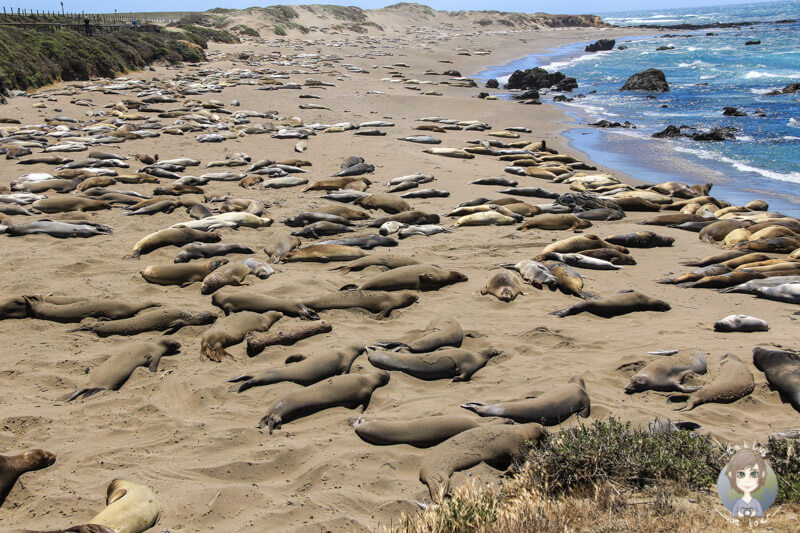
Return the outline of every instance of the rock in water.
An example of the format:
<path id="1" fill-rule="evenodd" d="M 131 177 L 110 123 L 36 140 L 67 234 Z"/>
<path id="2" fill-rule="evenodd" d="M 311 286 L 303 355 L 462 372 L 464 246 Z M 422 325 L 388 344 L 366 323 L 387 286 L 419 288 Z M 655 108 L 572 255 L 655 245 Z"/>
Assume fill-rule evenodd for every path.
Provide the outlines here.
<path id="1" fill-rule="evenodd" d="M 612 50 L 615 45 L 615 40 L 611 39 L 601 39 L 585 47 L 585 51 L 592 52 Z"/>
<path id="2" fill-rule="evenodd" d="M 660 70 L 653 68 L 648 69 L 648 70 L 632 75 L 626 82 L 620 90 L 637 90 L 659 92 L 665 92 L 669 91 L 669 86 L 666 80 L 664 73 Z"/>

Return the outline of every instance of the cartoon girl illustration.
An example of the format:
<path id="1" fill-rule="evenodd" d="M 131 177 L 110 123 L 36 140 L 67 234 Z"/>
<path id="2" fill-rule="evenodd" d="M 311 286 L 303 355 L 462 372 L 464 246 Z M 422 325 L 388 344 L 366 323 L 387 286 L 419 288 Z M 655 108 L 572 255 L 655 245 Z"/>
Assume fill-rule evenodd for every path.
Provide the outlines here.
<path id="1" fill-rule="evenodd" d="M 757 453 L 750 449 L 742 449 L 735 453 L 728 464 L 726 475 L 730 483 L 730 487 L 743 496 L 736 500 L 731 510 L 731 516 L 735 518 L 740 517 L 761 517 L 763 512 L 760 502 L 751 495 L 760 489 L 766 483 L 767 471 L 767 466 L 763 458 Z"/>

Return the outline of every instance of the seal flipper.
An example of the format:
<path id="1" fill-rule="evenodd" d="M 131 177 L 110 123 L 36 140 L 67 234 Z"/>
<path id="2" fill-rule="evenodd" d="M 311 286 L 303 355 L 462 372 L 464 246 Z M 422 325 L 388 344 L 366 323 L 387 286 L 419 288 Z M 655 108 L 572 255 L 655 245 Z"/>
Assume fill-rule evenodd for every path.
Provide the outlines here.
<path id="1" fill-rule="evenodd" d="M 374 348 L 378 348 L 385 349 L 393 351 L 399 351 L 403 349 L 410 350 L 409 345 L 405 343 L 392 341 L 381 342 L 375 343 Z"/>
<path id="2" fill-rule="evenodd" d="M 242 374 L 244 375 L 237 376 L 228 380 L 226 380 L 226 382 L 233 383 L 250 380 L 253 379 L 253 376 L 249 374 Z"/>
<path id="3" fill-rule="evenodd" d="M 70 402 L 82 396 L 87 398 L 104 390 L 107 390 L 104 388 L 84 388 L 76 391 L 65 400 L 68 402 Z"/>
<path id="4" fill-rule="evenodd" d="M 298 313 L 301 317 L 310 320 L 314 321 L 320 319 L 319 314 L 304 305 L 300 304 L 300 309 Z"/>
<path id="5" fill-rule="evenodd" d="M 342 291 L 355 290 L 359 287 L 355 284 L 348 284 L 343 286 L 338 290 Z"/>
<path id="6" fill-rule="evenodd" d="M 304 355 L 300 354 L 294 354 L 287 357 L 284 362 L 286 364 L 294 363 L 303 361 L 307 359 L 308 358 Z"/>
<path id="7" fill-rule="evenodd" d="M 676 389 L 681 392 L 689 394 L 698 391 L 702 387 L 698 386 L 685 386 L 681 384 L 677 384 L 679 385 L 676 385 Z"/>

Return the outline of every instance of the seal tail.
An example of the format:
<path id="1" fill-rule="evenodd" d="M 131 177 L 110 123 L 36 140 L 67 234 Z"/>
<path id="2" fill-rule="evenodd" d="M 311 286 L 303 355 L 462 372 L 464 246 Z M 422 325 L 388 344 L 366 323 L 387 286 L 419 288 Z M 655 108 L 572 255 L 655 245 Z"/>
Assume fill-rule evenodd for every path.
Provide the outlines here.
<path id="1" fill-rule="evenodd" d="M 104 390 L 106 390 L 102 388 L 84 388 L 76 391 L 65 400 L 68 402 L 70 402 L 82 396 L 86 398 L 91 396 Z"/>
<path id="2" fill-rule="evenodd" d="M 585 300 L 596 299 L 598 298 L 595 294 L 584 291 L 578 291 L 576 295 L 583 299 Z"/>
<path id="3" fill-rule="evenodd" d="M 203 343 L 201 347 L 201 351 L 202 355 L 215 362 L 221 362 L 224 356 L 232 357 L 223 347 L 220 343 L 209 344 Z"/>
<path id="4" fill-rule="evenodd" d="M 225 381 L 229 383 L 234 383 L 238 382 L 245 381 L 252 379 L 252 375 L 246 374 L 242 374 L 244 375 L 237 376 L 228 380 Z"/>
<path id="5" fill-rule="evenodd" d="M 136 250 L 124 256 L 123 255 L 123 259 L 139 259 L 141 254 L 140 251 Z"/>

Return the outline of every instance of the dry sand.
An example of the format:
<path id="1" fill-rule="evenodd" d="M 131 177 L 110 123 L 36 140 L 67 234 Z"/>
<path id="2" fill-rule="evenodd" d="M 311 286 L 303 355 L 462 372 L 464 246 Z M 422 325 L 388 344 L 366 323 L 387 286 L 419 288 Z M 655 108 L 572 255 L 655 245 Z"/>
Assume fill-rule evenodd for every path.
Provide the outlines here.
<path id="1" fill-rule="evenodd" d="M 519 231 L 509 226 L 456 228 L 455 233 L 405 239 L 395 249 L 376 249 L 373 253 L 406 255 L 466 274 L 470 281 L 421 294 L 419 302 L 381 321 L 362 311 L 344 310 L 323 312 L 334 331 L 287 347 L 272 347 L 250 360 L 242 343 L 229 349 L 234 357 L 217 364 L 200 357 L 200 336 L 207 326 L 184 328 L 173 336 L 183 345 L 180 354 L 163 359 L 156 374 L 139 367 L 121 390 L 67 403 L 63 401 L 123 339 L 70 331 L 75 326 L 31 319 L 0 321 L 0 450 L 8 454 L 40 447 L 59 454 L 55 466 L 23 477 L 0 510 L 1 527 L 53 528 L 85 522 L 103 506 L 106 484 L 118 476 L 154 487 L 164 509 L 155 531 L 326 531 L 375 530 L 393 523 L 427 497 L 427 489 L 417 478 L 424 451 L 407 445 L 380 447 L 361 442 L 350 425 L 361 413 L 343 408 L 326 410 L 289 423 L 272 435 L 255 427 L 270 403 L 301 386 L 287 382 L 237 394 L 225 380 L 244 372 L 278 366 L 290 354 L 312 354 L 345 344 L 404 339 L 438 316 L 454 315 L 473 336 L 468 346 L 492 346 L 503 351 L 468 382 L 422 381 L 394 371 L 389 384 L 375 391 L 364 418 L 393 419 L 439 414 L 468 414 L 458 405 L 468 400 L 493 401 L 514 399 L 564 383 L 575 374 L 584 378 L 593 405 L 590 419 L 614 416 L 642 425 L 656 416 L 695 421 L 714 437 L 737 444 L 763 438 L 772 431 L 797 426 L 797 412 L 779 399 L 750 361 L 753 346 L 797 346 L 796 307 L 743 295 L 659 285 L 653 280 L 689 270 L 679 263 L 722 251 L 698 240 L 697 234 L 659 227 L 656 232 L 676 238 L 675 247 L 632 251 L 638 264 L 619 271 L 587 271 L 587 290 L 602 296 L 632 288 L 670 302 L 672 311 L 635 313 L 607 320 L 586 314 L 560 319 L 547 313 L 577 303 L 576 297 L 529 288 L 511 304 L 478 294 L 496 266 L 536 256 L 544 245 L 573 235 L 568 231 Z M 293 141 L 255 134 L 217 144 L 199 144 L 193 134 L 136 140 L 98 148 L 128 154 L 157 153 L 164 159 L 186 156 L 208 162 L 236 152 L 278 160 L 297 157 L 311 160 L 310 182 L 331 176 L 345 157 L 358 154 L 376 166 L 371 190 L 384 191 L 388 179 L 421 171 L 437 178 L 430 186 L 452 192 L 450 198 L 411 200 L 413 208 L 441 214 L 476 196 L 499 197 L 495 187 L 466 184 L 476 178 L 503 175 L 504 163 L 483 155 L 467 161 L 422 153 L 425 146 L 395 140 L 415 133 L 416 119 L 427 116 L 486 121 L 495 129 L 524 125 L 534 131 L 521 137 L 570 151 L 559 135 L 569 118 L 550 105 L 535 106 L 473 98 L 482 88 L 423 85 L 444 95 L 431 97 L 382 80 L 395 62 L 407 77 L 438 82 L 448 78 L 422 75 L 427 70 L 459 69 L 465 75 L 543 49 L 615 34 L 593 28 L 535 32 L 455 36 L 432 43 L 337 37 L 326 42 L 213 45 L 227 57 L 197 67 L 130 74 L 131 79 L 197 74 L 207 67 L 248 67 L 234 58 L 245 48 L 260 54 L 333 53 L 370 73 L 336 77 L 344 71 L 339 63 L 327 75 L 301 73 L 300 67 L 263 65 L 292 73 L 290 81 L 301 83 L 310 77 L 335 83 L 336 87 L 261 92 L 246 84 L 190 98 L 241 101 L 241 108 L 301 117 L 305 123 L 382 120 L 395 122 L 385 137 L 357 137 L 349 133 L 320 133 L 308 139 L 309 151 L 298 156 Z M 182 208 L 168 215 L 125 217 L 121 208 L 89 214 L 87 218 L 115 227 L 114 235 L 62 240 L 43 235 L 1 239 L 2 296 L 38 293 L 131 300 L 156 299 L 172 306 L 219 312 L 195 284 L 185 288 L 147 284 L 138 273 L 146 265 L 172 263 L 176 248 L 162 248 L 137 260 L 121 259 L 143 235 L 189 218 Z M 661 349 L 700 350 L 708 356 L 710 374 L 695 380 L 702 384 L 716 373 L 720 357 L 730 351 L 746 361 L 756 380 L 755 393 L 730 405 L 710 404 L 679 416 L 672 412 L 663 393 L 647 392 L 629 396 L 622 390 L 632 372 L 617 370 L 622 364 L 655 359 L 646 352 Z M 240 242 L 260 250 L 255 258 L 265 261 L 262 244 L 288 216 L 327 204 L 315 193 L 300 193 L 299 188 L 259 191 L 241 189 L 233 183 L 211 182 L 206 193 L 264 200 L 275 223 L 270 229 L 221 230 L 224 242 Z M 240 290 L 297 298 L 333 291 L 378 272 L 374 269 L 343 275 L 319 263 L 276 264 L 276 274 Z M 85 119 L 84 113 L 135 95 L 135 91 L 121 94 L 77 93 L 92 99 L 92 108 L 73 105 L 69 95 L 50 99 L 14 98 L 1 112 L 31 125 L 58 114 Z M 714 333 L 713 322 L 735 312 L 767 319 L 772 330 L 762 333 Z M 589 232 L 603 236 L 640 230 L 647 213 L 630 213 L 624 221 L 597 223 Z M 455 131 L 436 135 L 450 148 L 487 136 L 479 131 Z M 23 167 L 2 159 L 0 186 L 29 171 L 48 171 L 48 166 Z M 496 483 L 500 473 L 483 465 L 454 476 L 456 486 L 472 475 Z M 526 184 L 566 193 L 568 186 L 505 174 Z M 152 184 L 112 186 L 151 194 Z M 459 49 L 491 49 L 491 55 L 457 55 Z M 353 365 L 353 372 L 371 371 L 365 355 Z M 321 103 L 331 110 L 300 110 L 303 102 Z M 298 93 L 320 93 L 322 100 L 298 100 Z M 138 335 L 142 341 L 159 337 L 154 333 Z M 31 108 L 44 100 L 48 109 Z"/>

